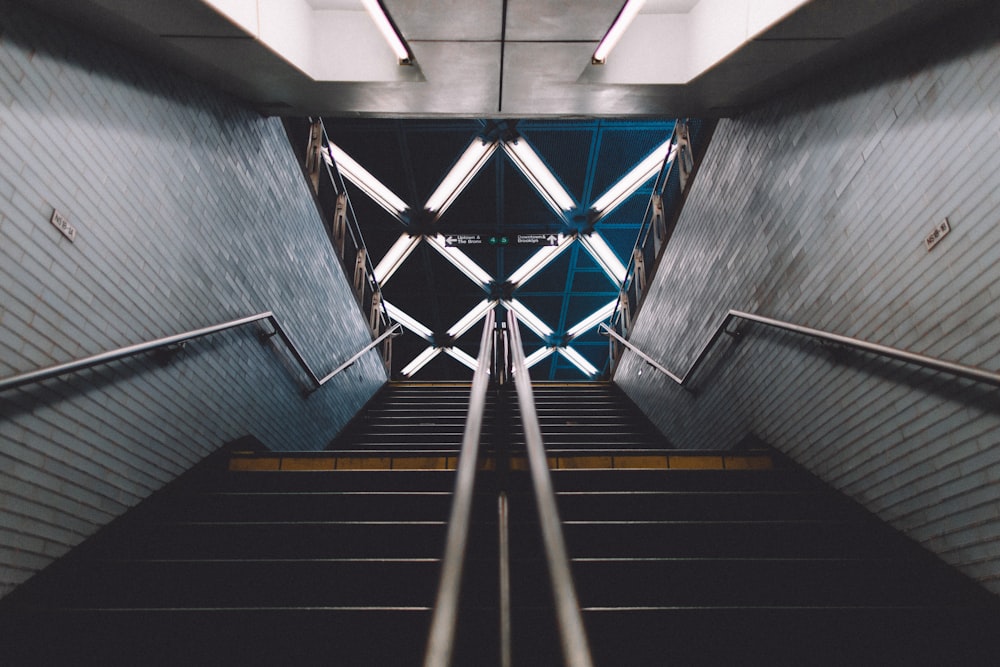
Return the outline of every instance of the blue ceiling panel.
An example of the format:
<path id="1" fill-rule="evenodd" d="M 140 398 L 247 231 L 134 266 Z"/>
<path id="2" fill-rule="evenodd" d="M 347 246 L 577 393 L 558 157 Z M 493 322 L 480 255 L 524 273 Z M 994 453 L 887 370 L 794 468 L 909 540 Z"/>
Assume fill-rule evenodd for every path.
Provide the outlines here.
<path id="1" fill-rule="evenodd" d="M 660 123 L 636 124 L 624 123 L 605 128 L 596 159 L 600 165 L 595 175 L 591 199 L 596 199 L 625 175 L 638 163 L 648 156 L 655 148 L 670 138 L 675 124 L 671 121 Z"/>
<path id="2" fill-rule="evenodd" d="M 525 233 L 554 231 L 555 232 L 566 231 L 566 227 L 560 218 L 536 191 L 524 175 L 505 157 L 503 202 L 504 211 L 502 224 L 507 228 Z"/>
<path id="3" fill-rule="evenodd" d="M 530 142 L 537 152 L 558 176 L 568 191 L 578 202 L 582 202 L 585 195 L 585 188 L 588 182 L 588 175 L 592 170 L 591 162 L 592 148 L 597 133 L 593 122 L 559 124 L 522 122 L 518 126 L 518 131 Z M 536 127 L 536 131 L 532 131 L 532 126 Z"/>
<path id="4" fill-rule="evenodd" d="M 438 225 L 442 233 L 452 232 L 462 234 L 490 234 L 498 229 L 500 209 L 498 205 L 497 168 L 495 160 L 485 165 L 440 218 Z"/>

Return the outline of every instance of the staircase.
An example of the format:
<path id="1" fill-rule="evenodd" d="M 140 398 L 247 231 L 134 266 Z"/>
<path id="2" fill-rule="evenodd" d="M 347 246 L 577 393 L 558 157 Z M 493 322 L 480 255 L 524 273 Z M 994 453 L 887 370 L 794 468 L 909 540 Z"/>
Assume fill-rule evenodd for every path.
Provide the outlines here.
<path id="1" fill-rule="evenodd" d="M 439 573 L 469 386 L 389 385 L 326 451 L 308 453 L 232 452 L 210 459 L 0 602 L 0 665 L 217 665 L 419 665 L 423 657 Z M 596 665 L 863 665 L 916 664 L 993 665 L 1000 654 L 998 601 L 781 457 L 768 451 L 737 453 L 675 451 L 613 385 L 537 385 L 537 403 L 578 596 Z M 510 507 L 512 665 L 563 664 L 514 397 L 498 397 L 488 407 L 453 665 L 498 665 L 500 493 Z"/>
<path id="2" fill-rule="evenodd" d="M 364 407 L 329 446 L 329 450 L 345 453 L 352 452 L 362 455 L 405 453 L 410 455 L 418 453 L 443 456 L 458 456 L 468 408 L 470 383 L 389 383 Z M 484 436 L 492 423 L 492 402 L 489 402 L 484 420 Z"/>

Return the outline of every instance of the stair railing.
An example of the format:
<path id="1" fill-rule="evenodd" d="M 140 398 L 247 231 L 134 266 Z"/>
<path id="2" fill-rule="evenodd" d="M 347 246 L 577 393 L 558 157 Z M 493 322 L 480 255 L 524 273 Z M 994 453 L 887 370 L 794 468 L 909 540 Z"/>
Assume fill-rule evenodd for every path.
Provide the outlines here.
<path id="1" fill-rule="evenodd" d="M 294 148 L 303 160 L 303 173 L 311 188 L 332 247 L 348 282 L 352 286 L 355 299 L 368 322 L 372 335 L 376 337 L 393 324 L 384 302 L 379 282 L 375 277 L 373 264 L 344 181 L 344 176 L 334 162 L 326 129 L 322 117 L 304 119 L 285 119 L 285 127 Z M 391 340 L 387 340 L 382 350 L 383 362 L 388 372 L 392 372 L 392 351 Z M 304 154 L 298 152 L 301 138 L 305 140 Z M 304 130 L 304 136 L 299 136 L 300 130 Z M 301 122 L 307 123 L 303 129 Z"/>
<path id="2" fill-rule="evenodd" d="M 941 359 L 851 337 L 824 331 L 768 317 L 730 309 L 686 373 L 682 377 L 672 373 L 604 323 L 599 326 L 600 333 L 611 336 L 652 366 L 683 387 L 687 386 L 698 368 L 707 357 L 711 349 L 724 333 L 738 340 L 742 332 L 729 330 L 729 324 L 736 319 L 745 320 L 796 333 L 832 343 L 860 350 L 958 376 L 1000 386 L 1000 373 Z"/>
<path id="3" fill-rule="evenodd" d="M 516 387 L 536 505 L 556 609 L 556 613 L 565 665 L 573 667 L 592 667 L 592 661 L 571 571 L 539 423 L 516 315 L 510 309 L 507 314 L 513 379 Z"/>
<path id="4" fill-rule="evenodd" d="M 397 335 L 402 325 L 395 324 L 356 354 L 325 376 L 321 378 L 314 372 L 288 333 L 273 313 L 268 311 L 258 314 L 146 342 L 120 348 L 73 361 L 13 376 L 0 381 L 0 392 L 140 354 L 146 352 L 171 348 L 179 351 L 188 341 L 257 322 L 268 321 L 273 331 L 260 333 L 261 342 L 267 342 L 271 337 L 278 336 L 307 375 L 312 384 L 307 393 L 314 391 L 353 364 L 366 353 L 389 337 Z"/>
<path id="5" fill-rule="evenodd" d="M 677 119 L 671 139 L 671 158 L 665 160 L 652 185 L 652 191 L 626 268 L 625 277 L 620 288 L 616 307 L 608 321 L 627 337 L 644 300 L 648 286 L 654 277 L 671 232 L 669 221 L 685 197 L 695 169 L 695 141 L 702 152 L 711 135 L 715 124 L 689 119 Z"/>
<path id="6" fill-rule="evenodd" d="M 491 309 L 485 321 L 476 370 L 473 377 L 468 412 L 458 464 L 455 487 L 448 526 L 441 574 L 423 667 L 448 667 L 451 663 L 457 619 L 460 590 L 470 523 L 481 431 L 489 382 L 495 319 L 495 312 Z"/>

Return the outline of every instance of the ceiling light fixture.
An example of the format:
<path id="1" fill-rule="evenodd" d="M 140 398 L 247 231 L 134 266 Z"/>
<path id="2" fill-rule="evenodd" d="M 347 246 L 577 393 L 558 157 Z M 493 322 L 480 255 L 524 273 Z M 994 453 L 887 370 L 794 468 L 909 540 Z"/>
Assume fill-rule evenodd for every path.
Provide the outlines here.
<path id="1" fill-rule="evenodd" d="M 567 337 L 571 340 L 588 331 L 596 327 L 602 322 L 612 316 L 615 311 L 618 304 L 618 299 L 615 299 L 590 315 L 567 331 Z"/>
<path id="2" fill-rule="evenodd" d="M 330 155 L 340 173 L 354 184 L 380 206 L 401 222 L 406 222 L 406 213 L 409 209 L 408 205 L 339 147 L 330 142 L 329 147 Z"/>
<path id="3" fill-rule="evenodd" d="M 554 333 L 552 329 L 521 302 L 516 299 L 503 300 L 503 305 L 513 311 L 518 316 L 518 321 L 538 336 L 543 340 Z"/>
<path id="4" fill-rule="evenodd" d="M 540 272 L 560 254 L 570 246 L 577 237 L 559 235 L 557 246 L 545 246 L 534 253 L 507 279 L 515 290 L 520 287 Z"/>
<path id="5" fill-rule="evenodd" d="M 403 368 L 400 372 L 403 376 L 408 377 L 412 376 L 443 351 L 440 347 L 428 347 Z"/>
<path id="6" fill-rule="evenodd" d="M 565 214 L 575 208 L 576 204 L 574 200 L 528 142 L 522 136 L 509 141 L 504 141 L 502 145 L 505 152 L 543 198 L 550 207 L 565 220 Z"/>
<path id="7" fill-rule="evenodd" d="M 461 336 L 487 315 L 489 311 L 497 305 L 498 301 L 486 299 L 480 302 L 447 331 L 448 337 L 457 338 Z"/>
<path id="8" fill-rule="evenodd" d="M 580 242 L 598 264 L 620 289 L 627 274 L 627 269 L 615 252 L 607 243 L 600 232 L 595 231 L 589 234 L 582 234 L 578 237 Z"/>
<path id="9" fill-rule="evenodd" d="M 474 371 L 477 370 L 478 360 L 462 350 L 455 347 L 447 347 L 442 350 L 447 354 Z"/>
<path id="10" fill-rule="evenodd" d="M 498 141 L 488 142 L 476 137 L 467 148 L 427 201 L 424 207 L 427 211 L 434 213 L 434 221 L 438 220 L 486 163 L 495 151 L 498 145 Z"/>
<path id="11" fill-rule="evenodd" d="M 599 44 L 592 57 L 592 63 L 596 65 L 604 64 L 608 56 L 639 12 L 646 0 L 627 0 L 612 25 Z"/>
<path id="12" fill-rule="evenodd" d="M 598 374 L 598 369 L 591 364 L 578 352 L 572 348 L 563 346 L 558 348 L 558 352 L 585 375 L 592 377 Z"/>
<path id="13" fill-rule="evenodd" d="M 458 248 L 447 245 L 446 237 L 440 234 L 425 237 L 430 245 L 471 280 L 485 290 L 488 290 L 493 281 L 492 277 L 473 260 Z"/>
<path id="14" fill-rule="evenodd" d="M 383 304 L 389 318 L 401 324 L 407 329 L 428 341 L 433 341 L 433 332 L 417 320 L 387 301 L 383 300 Z"/>
<path id="15" fill-rule="evenodd" d="M 395 55 L 400 65 L 411 65 L 413 60 L 408 48 L 379 0 L 361 0 L 361 3 L 372 19 Z"/>
<path id="16" fill-rule="evenodd" d="M 537 350 L 525 359 L 526 368 L 531 368 L 550 356 L 554 353 L 556 348 L 552 347 L 544 347 Z"/>
<path id="17" fill-rule="evenodd" d="M 673 159 L 674 153 L 671 149 L 673 141 L 672 137 L 659 146 L 647 157 L 607 190 L 604 194 L 595 201 L 590 208 L 596 213 L 595 221 L 599 221 L 618 206 L 661 170 L 664 163 Z"/>
<path id="18" fill-rule="evenodd" d="M 374 278 L 380 287 L 384 286 L 421 241 L 422 237 L 403 233 L 386 253 L 374 269 Z"/>

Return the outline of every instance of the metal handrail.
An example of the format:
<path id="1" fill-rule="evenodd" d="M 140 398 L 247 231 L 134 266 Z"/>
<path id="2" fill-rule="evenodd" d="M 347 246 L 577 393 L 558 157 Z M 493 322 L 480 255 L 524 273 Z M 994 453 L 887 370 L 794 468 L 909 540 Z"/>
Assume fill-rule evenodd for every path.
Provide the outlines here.
<path id="1" fill-rule="evenodd" d="M 471 387 L 468 412 L 458 464 L 454 495 L 449 520 L 442 568 L 423 667 L 449 667 L 453 650 L 461 583 L 470 523 L 481 429 L 489 380 L 495 319 L 495 313 L 492 309 L 486 317 L 477 364 Z"/>
<path id="2" fill-rule="evenodd" d="M 272 312 L 267 311 L 254 315 L 146 342 L 120 348 L 84 358 L 13 376 L 0 381 L 0 392 L 69 373 L 81 370 L 146 352 L 183 344 L 188 341 L 230 329 L 261 321 L 268 320 L 274 331 L 268 334 L 262 334 L 262 338 L 269 338 L 276 335 L 283 341 L 293 356 L 309 377 L 314 385 L 313 390 L 317 389 L 355 362 L 366 352 L 382 342 L 387 337 L 393 334 L 401 325 L 396 324 L 354 356 L 331 373 L 321 379 L 315 374 L 289 335 Z"/>
<path id="3" fill-rule="evenodd" d="M 669 371 L 604 323 L 599 326 L 599 331 L 603 334 L 611 335 L 654 367 L 682 386 L 686 385 L 707 356 L 711 348 L 723 333 L 734 333 L 727 330 L 729 325 L 735 318 L 754 322 L 892 358 L 934 370 L 1000 386 L 1000 373 L 924 355 L 843 335 L 828 332 L 772 318 L 736 310 L 729 310 L 724 318 L 686 373 L 681 377 Z"/>
<path id="4" fill-rule="evenodd" d="M 508 328 L 511 341 L 512 374 L 515 382 L 539 520 L 556 608 L 556 612 L 565 664 L 574 667 L 592 667 L 592 661 L 571 571 L 537 414 L 531 384 L 516 316 L 513 311 L 508 310 Z"/>

